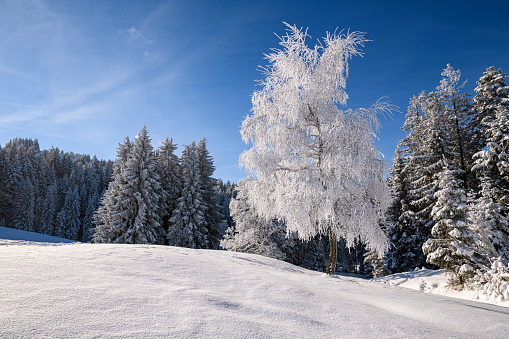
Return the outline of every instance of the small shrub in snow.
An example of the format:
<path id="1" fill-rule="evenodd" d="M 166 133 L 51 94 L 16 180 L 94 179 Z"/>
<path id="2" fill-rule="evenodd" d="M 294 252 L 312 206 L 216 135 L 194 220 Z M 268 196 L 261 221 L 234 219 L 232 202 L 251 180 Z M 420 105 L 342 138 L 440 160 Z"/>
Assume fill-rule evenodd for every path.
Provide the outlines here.
<path id="1" fill-rule="evenodd" d="M 483 296 L 487 300 L 495 300 L 500 302 L 509 300 L 509 260 L 503 260 L 499 259 L 494 261 L 490 270 L 478 274 L 475 279 L 474 283 L 470 287 L 475 290 L 478 290 L 480 295 Z"/>

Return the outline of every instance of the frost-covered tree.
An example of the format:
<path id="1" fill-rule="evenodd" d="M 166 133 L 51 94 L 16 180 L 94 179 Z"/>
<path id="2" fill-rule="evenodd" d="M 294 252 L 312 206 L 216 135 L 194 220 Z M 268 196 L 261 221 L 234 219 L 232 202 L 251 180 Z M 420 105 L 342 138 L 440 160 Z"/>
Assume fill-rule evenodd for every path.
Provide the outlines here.
<path id="1" fill-rule="evenodd" d="M 157 171 L 155 157 L 146 126 L 144 126 L 131 146 L 127 139 L 125 147 L 119 147 L 119 156 L 120 160 L 117 164 L 116 172 L 114 178 L 103 198 L 101 207 L 96 214 L 95 219 L 97 226 L 94 235 L 94 242 L 136 243 L 151 244 L 164 244 L 165 233 L 162 223 L 162 217 L 166 211 L 165 198 L 165 193 L 161 188 Z M 122 158 L 127 154 L 126 161 Z"/>
<path id="2" fill-rule="evenodd" d="M 120 227 L 116 226 L 128 217 L 124 214 L 125 205 L 122 201 L 128 201 L 127 188 L 127 181 L 124 175 L 125 168 L 133 146 L 132 142 L 126 137 L 123 144 L 119 144 L 117 151 L 117 156 L 112 169 L 112 179 L 100 202 L 100 206 L 94 214 L 94 221 L 95 227 L 93 233 L 92 241 L 102 243 L 111 243 L 121 235 Z"/>
<path id="3" fill-rule="evenodd" d="M 487 138 L 486 139 L 487 144 L 485 148 L 474 155 L 475 163 L 472 169 L 481 181 L 481 196 L 478 202 L 479 206 L 477 206 L 478 211 L 477 215 L 484 214 L 484 221 L 489 229 L 492 244 L 498 249 L 499 253 L 509 259 L 509 226 L 507 222 L 509 214 L 509 109 L 499 105 L 496 109 L 494 118 L 486 127 Z M 491 208 L 483 210 L 489 206 Z"/>
<path id="4" fill-rule="evenodd" d="M 360 49 L 366 40 L 362 33 L 327 34 L 322 44 L 311 48 L 306 45 L 307 32 L 287 24 L 288 32 L 281 40 L 282 50 L 276 50 L 266 56 L 270 64 L 265 70 L 265 76 L 261 83 L 263 88 L 252 95 L 253 113 L 243 121 L 241 133 L 244 142 L 252 142 L 252 148 L 242 153 L 240 161 L 254 180 L 249 181 L 249 201 L 265 220 L 280 219 L 285 221 L 289 233 L 296 232 L 301 239 L 310 239 L 318 234 L 329 234 L 331 250 L 327 273 L 335 274 L 337 238 L 344 237 L 350 245 L 359 236 L 366 238 L 371 246 L 384 253 L 387 239 L 378 226 L 378 219 L 386 209 L 389 194 L 383 179 L 384 164 L 378 151 L 373 144 L 378 123 L 377 114 L 388 109 L 389 105 L 380 102 L 369 109 L 341 110 L 337 105 L 346 105 L 347 96 L 345 90 L 348 73 L 348 60 L 353 56 L 361 54 Z"/>
<path id="5" fill-rule="evenodd" d="M 442 170 L 444 160 L 463 176 L 460 181 L 465 189 L 466 181 L 471 182 L 471 177 L 468 175 L 472 152 L 467 141 L 471 139 L 465 129 L 471 112 L 468 102 L 468 95 L 458 93 L 463 85 L 459 85 L 460 72 L 449 65 L 441 72 L 442 78 L 439 85 L 434 92 L 422 92 L 410 100 L 405 122 L 402 129 L 406 134 L 397 147 L 402 151 L 406 184 L 392 187 L 397 190 L 406 187 L 405 203 L 408 207 L 398 216 L 393 216 L 393 219 L 401 220 L 400 226 L 406 223 L 405 229 L 388 227 L 389 232 L 397 231 L 390 237 L 396 237 L 395 247 L 388 252 L 393 256 L 387 258 L 389 266 L 397 271 L 410 269 L 427 265 L 421 249 L 423 244 L 431 235 L 431 231 L 436 221 L 431 214 L 437 200 L 435 194 L 439 189 L 439 174 Z M 405 251 L 407 245 L 417 250 L 411 250 L 412 256 Z M 397 260 L 405 264 L 403 268 L 398 268 Z M 402 244 L 402 252 L 395 253 Z M 399 195 L 403 192 L 393 192 Z"/>
<path id="6" fill-rule="evenodd" d="M 200 186 L 201 180 L 200 176 L 199 159 L 196 151 L 197 147 L 194 141 L 191 144 L 184 147 L 181 158 L 181 174 L 182 186 L 181 195 L 177 201 L 177 205 L 169 221 L 170 225 L 167 237 L 169 245 L 176 246 L 194 248 L 210 248 L 208 230 L 206 226 L 205 214 L 207 209 L 203 197 L 203 193 Z"/>
<path id="7" fill-rule="evenodd" d="M 248 194 L 246 189 L 245 180 L 241 180 L 237 184 L 234 197 L 230 203 L 230 213 L 236 226 L 229 227 L 221 243 L 221 247 L 231 251 L 243 252 L 257 254 L 282 260 L 286 259 L 286 256 L 279 247 L 277 241 L 278 238 L 285 237 L 286 233 L 284 226 L 276 221 L 266 220 L 260 217 L 252 207 L 248 204 Z"/>
<path id="8" fill-rule="evenodd" d="M 215 249 L 219 248 L 219 243 L 222 236 L 220 232 L 220 226 L 221 216 L 219 212 L 218 197 L 216 192 L 217 186 L 217 180 L 212 177 L 215 170 L 212 157 L 206 147 L 207 143 L 206 139 L 204 137 L 200 139 L 196 148 L 199 164 L 200 185 L 203 201 L 206 207 L 205 214 L 204 213 L 206 226 L 208 230 L 210 248 Z"/>
<path id="9" fill-rule="evenodd" d="M 412 201 L 412 188 L 408 171 L 405 161 L 398 148 L 394 157 L 392 166 L 389 172 L 388 182 L 392 195 L 391 203 L 386 212 L 386 221 L 385 226 L 390 245 L 385 257 L 387 269 L 394 273 L 409 271 L 417 267 L 422 267 L 425 263 L 425 257 L 422 251 L 422 244 L 426 241 L 425 234 L 422 234 L 418 222 L 416 222 L 410 202 Z"/>
<path id="10" fill-rule="evenodd" d="M 310 240 L 304 242 L 298 238 L 295 234 L 287 235 L 286 230 L 286 226 L 283 222 L 275 220 L 266 220 L 260 217 L 255 208 L 249 205 L 246 181 L 251 179 L 242 179 L 235 187 L 230 204 L 230 210 L 234 223 L 226 230 L 224 238 L 221 242 L 221 246 L 227 250 L 257 254 L 286 261 L 299 266 L 315 270 L 323 271 L 324 259 L 323 239 L 317 236 Z"/>
<path id="11" fill-rule="evenodd" d="M 439 175 L 439 189 L 435 194 L 437 201 L 432 210 L 432 215 L 436 223 L 432 229 L 432 237 L 427 240 L 423 246 L 423 250 L 427 257 L 427 261 L 430 263 L 446 269 L 451 273 L 450 281 L 452 285 L 460 286 L 473 277 L 479 268 L 479 264 L 487 258 L 479 256 L 477 234 L 469 227 L 468 214 L 468 208 L 466 195 L 459 178 L 458 170 L 453 170 L 445 163 L 444 168 Z"/>
<path id="12" fill-rule="evenodd" d="M 173 143 L 173 139 L 166 138 L 162 145 L 159 148 L 156 155 L 157 166 L 162 188 L 166 193 L 166 203 L 168 207 L 168 214 L 163 219 L 163 223 L 166 231 L 168 230 L 171 214 L 176 207 L 178 198 L 179 198 L 182 185 L 180 175 L 180 165 L 178 156 L 174 153 L 178 145 Z"/>
<path id="13" fill-rule="evenodd" d="M 496 70 L 493 66 L 487 68 L 483 75 L 477 82 L 477 86 L 474 91 L 476 95 L 473 99 L 475 108 L 477 113 L 473 118 L 471 124 L 471 129 L 473 132 L 473 138 L 476 150 L 481 150 L 486 144 L 486 139 L 488 135 L 487 130 L 494 118 L 497 107 L 504 107 L 509 110 L 509 88 L 505 81 L 507 74 L 502 73 L 501 69 Z"/>

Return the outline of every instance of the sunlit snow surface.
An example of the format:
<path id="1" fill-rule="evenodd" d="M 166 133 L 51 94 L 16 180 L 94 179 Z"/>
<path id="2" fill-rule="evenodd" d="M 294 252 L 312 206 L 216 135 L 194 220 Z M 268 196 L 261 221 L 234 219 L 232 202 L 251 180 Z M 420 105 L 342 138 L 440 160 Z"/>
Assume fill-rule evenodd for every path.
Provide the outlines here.
<path id="1" fill-rule="evenodd" d="M 197 250 L 162 246 L 95 244 L 60 244 L 14 239 L 3 234 L 13 231 L 0 228 L 0 242 L 0 338 L 166 338 L 170 337 L 187 338 L 409 338 L 506 338 L 509 331 L 509 308 L 424 293 L 400 287 L 346 276 L 329 277 L 276 260 L 259 256 L 225 251 Z"/>
<path id="2" fill-rule="evenodd" d="M 441 295 L 468 300 L 479 301 L 479 302 L 493 304 L 505 307 L 509 307 L 509 301 L 487 300 L 485 294 L 470 290 L 456 291 L 448 286 L 448 278 L 445 270 L 440 270 L 418 269 L 412 272 L 406 272 L 373 279 L 372 281 L 408 288 L 422 292 Z"/>

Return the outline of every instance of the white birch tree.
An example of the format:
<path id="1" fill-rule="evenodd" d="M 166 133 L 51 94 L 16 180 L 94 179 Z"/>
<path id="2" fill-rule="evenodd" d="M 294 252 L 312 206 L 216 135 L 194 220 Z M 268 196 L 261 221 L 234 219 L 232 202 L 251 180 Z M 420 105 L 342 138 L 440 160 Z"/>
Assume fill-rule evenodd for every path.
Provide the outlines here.
<path id="1" fill-rule="evenodd" d="M 343 236 L 351 246 L 359 235 L 382 254 L 386 249 L 386 238 L 378 223 L 390 200 L 388 190 L 383 180 L 384 163 L 380 154 L 373 144 L 379 124 L 377 113 L 390 110 L 391 106 L 385 103 L 377 103 L 369 109 L 342 110 L 337 105 L 346 105 L 348 96 L 345 90 L 348 73 L 348 60 L 353 56 L 361 54 L 361 48 L 366 40 L 361 32 L 333 34 L 328 33 L 321 44 L 311 48 L 306 45 L 307 32 L 287 24 L 288 31 L 279 44 L 284 48 L 265 55 L 270 65 L 264 69 L 264 78 L 260 83 L 263 88 L 252 95 L 252 114 L 244 120 L 241 130 L 242 139 L 247 143 L 252 141 L 252 147 L 241 155 L 240 162 L 254 180 L 250 181 L 248 190 L 250 203 L 267 220 L 280 219 L 285 221 L 288 233 L 297 232 L 300 238 L 306 240 L 318 234 L 329 234 L 331 249 L 327 273 L 335 274 L 337 239 Z"/>

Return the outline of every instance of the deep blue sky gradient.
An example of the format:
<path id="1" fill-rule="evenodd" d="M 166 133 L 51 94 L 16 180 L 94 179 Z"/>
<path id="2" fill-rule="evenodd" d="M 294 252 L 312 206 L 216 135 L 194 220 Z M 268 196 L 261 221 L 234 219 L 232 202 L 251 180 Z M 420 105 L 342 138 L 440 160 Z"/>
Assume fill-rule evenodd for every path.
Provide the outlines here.
<path id="1" fill-rule="evenodd" d="M 117 145 L 128 135 L 133 138 L 146 123 L 155 146 L 167 136 L 184 146 L 205 136 L 217 169 L 214 176 L 236 181 L 246 175 L 238 166 L 238 155 L 247 147 L 240 138 L 239 127 L 251 108 L 250 96 L 257 88 L 255 80 L 262 78 L 257 66 L 266 64 L 262 54 L 278 47 L 279 39 L 273 34 L 284 35 L 283 21 L 302 27 L 309 27 L 310 45 L 335 28 L 364 32 L 371 41 L 365 45 L 365 55 L 351 60 L 347 91 L 350 97 L 348 107 L 367 107 L 384 96 L 401 109 L 392 119 L 382 119 L 383 128 L 377 145 L 390 163 L 397 143 L 404 136 L 400 130 L 410 98 L 423 90 L 432 92 L 439 83 L 441 70 L 449 63 L 462 72 L 462 80 L 468 80 L 465 90 L 472 94 L 476 81 L 487 67 L 494 66 L 509 73 L 509 4 L 503 1 L 196 1 L 88 1 L 0 0 L 0 144 L 4 144 L 14 137 L 38 138 L 42 147 L 57 146 L 63 150 L 94 155 L 104 159 L 115 159 Z"/>

